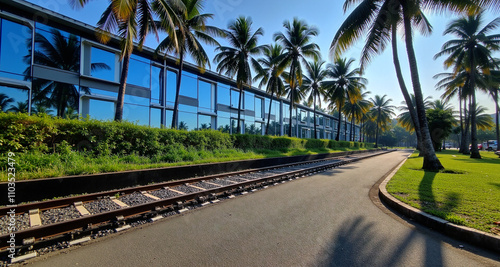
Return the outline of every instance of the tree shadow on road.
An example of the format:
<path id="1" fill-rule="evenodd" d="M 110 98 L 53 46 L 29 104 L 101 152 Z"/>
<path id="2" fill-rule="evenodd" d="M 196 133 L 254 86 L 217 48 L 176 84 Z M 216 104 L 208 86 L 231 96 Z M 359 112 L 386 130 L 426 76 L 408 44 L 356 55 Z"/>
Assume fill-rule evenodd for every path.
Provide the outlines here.
<path id="1" fill-rule="evenodd" d="M 417 231 L 412 230 L 405 236 L 400 238 L 393 236 L 387 236 L 375 229 L 375 223 L 369 221 L 362 215 L 352 219 L 346 220 L 336 236 L 332 237 L 332 241 L 326 249 L 326 258 L 320 259 L 316 266 L 403 266 L 408 263 L 407 258 L 409 248 L 425 242 L 425 253 L 424 266 L 443 266 L 442 252 L 441 243 L 427 237 L 424 242 L 417 234 Z M 396 239 L 396 246 L 390 239 Z"/>

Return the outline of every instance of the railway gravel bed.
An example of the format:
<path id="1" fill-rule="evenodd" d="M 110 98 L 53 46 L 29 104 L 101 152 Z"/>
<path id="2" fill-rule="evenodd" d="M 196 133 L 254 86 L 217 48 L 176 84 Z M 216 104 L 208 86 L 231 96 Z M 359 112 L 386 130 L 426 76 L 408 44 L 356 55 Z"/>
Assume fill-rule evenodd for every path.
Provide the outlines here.
<path id="1" fill-rule="evenodd" d="M 106 198 L 98 200 L 89 202 L 83 204 L 86 209 L 92 214 L 98 214 L 104 212 L 115 210 L 120 208 L 121 207 L 109 199 Z"/>
<path id="2" fill-rule="evenodd" d="M 118 199 L 129 206 L 133 206 L 151 202 L 155 201 L 155 200 L 144 195 L 138 192 L 135 192 L 130 194 L 122 196 Z"/>
<path id="3" fill-rule="evenodd" d="M 173 191 L 166 189 L 161 189 L 157 190 L 151 191 L 148 193 L 159 198 L 164 199 L 175 197 L 180 195 L 179 194 Z"/>
<path id="4" fill-rule="evenodd" d="M 220 186 L 207 183 L 203 182 L 196 182 L 198 183 L 193 183 L 192 185 L 206 189 L 211 189 L 220 187 Z"/>
<path id="5" fill-rule="evenodd" d="M 228 180 L 232 180 L 228 178 L 224 179 L 217 178 L 215 179 L 207 180 L 208 182 L 218 184 L 222 186 L 233 185 L 234 183 L 228 181 Z M 236 182 L 240 182 L 244 181 L 240 179 L 240 181 L 236 181 Z"/>
<path id="6" fill-rule="evenodd" d="M 194 193 L 202 191 L 202 190 L 185 185 L 178 185 L 180 186 L 176 186 L 172 188 L 175 189 L 175 190 L 183 192 L 187 194 Z"/>
<path id="7" fill-rule="evenodd" d="M 40 215 L 42 225 L 51 224 L 64 221 L 78 218 L 81 216 L 77 209 L 72 205 L 71 206 L 64 208 L 59 208 L 51 209 L 43 211 Z"/>
<path id="8" fill-rule="evenodd" d="M 15 226 L 17 232 L 18 231 L 26 229 L 30 227 L 29 219 L 29 215 L 25 213 L 23 214 L 16 214 L 15 218 L 15 222 L 11 222 L 11 217 L 7 215 L 8 216 L 2 216 L 0 219 L 0 234 L 6 234 L 10 233 L 9 227 Z"/>

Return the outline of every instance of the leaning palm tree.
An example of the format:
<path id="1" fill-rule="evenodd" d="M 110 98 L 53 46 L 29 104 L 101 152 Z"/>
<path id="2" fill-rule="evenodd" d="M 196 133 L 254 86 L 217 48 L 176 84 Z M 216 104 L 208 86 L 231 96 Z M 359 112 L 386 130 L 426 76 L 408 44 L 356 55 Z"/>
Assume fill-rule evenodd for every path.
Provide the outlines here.
<path id="1" fill-rule="evenodd" d="M 341 117 L 343 105 L 348 100 L 356 98 L 361 95 L 361 91 L 365 86 L 367 80 L 361 76 L 361 72 L 359 68 L 351 69 L 355 59 L 337 58 L 333 64 L 327 64 L 327 76 L 332 80 L 327 80 L 323 82 L 324 87 L 326 88 L 328 97 L 331 102 L 335 104 L 339 113 L 337 133 L 335 140 L 340 141 L 340 130 L 342 118 Z"/>
<path id="2" fill-rule="evenodd" d="M 303 76 L 304 82 L 303 81 L 302 91 L 309 95 L 307 101 L 308 106 L 313 105 L 314 127 L 314 138 L 317 138 L 317 126 L 316 118 L 317 106 L 321 107 L 321 99 L 326 96 L 326 92 L 322 84 L 326 77 L 327 73 L 325 69 L 323 69 L 324 61 L 316 61 L 312 62 L 307 62 L 306 66 L 307 74 Z"/>
<path id="3" fill-rule="evenodd" d="M 160 42 L 155 53 L 163 52 L 172 53 L 179 57 L 176 89 L 176 94 L 171 126 L 173 128 L 177 128 L 179 99 L 179 95 L 181 86 L 182 73 L 184 60 L 186 55 L 190 55 L 202 70 L 207 64 L 210 68 L 210 60 L 201 43 L 203 42 L 209 45 L 219 46 L 220 45 L 212 36 L 220 37 L 224 35 L 223 31 L 216 27 L 206 25 L 207 20 L 213 18 L 213 14 L 202 14 L 203 4 L 203 0 L 181 0 L 183 7 L 177 6 L 175 10 L 178 19 L 175 23 L 175 34 L 176 38 L 170 35 Z M 164 30 L 162 26 L 167 23 L 157 22 L 159 29 Z M 164 14 L 159 17 L 163 20 L 167 20 L 170 18 Z"/>
<path id="4" fill-rule="evenodd" d="M 264 57 L 258 59 L 259 65 L 256 69 L 256 74 L 253 80 L 255 82 L 260 80 L 259 89 L 266 85 L 266 91 L 270 96 L 269 110 L 265 132 L 267 136 L 270 124 L 272 103 L 275 93 L 277 97 L 282 97 L 285 93 L 285 86 L 282 79 L 282 75 L 286 65 L 279 62 L 279 58 L 284 51 L 282 47 L 278 44 L 271 45 L 265 46 L 263 54 L 264 54 Z"/>
<path id="5" fill-rule="evenodd" d="M 0 94 L 0 111 L 6 111 L 7 107 L 9 104 L 14 102 L 14 100 L 6 95 L 7 94 L 1 93 Z"/>
<path id="6" fill-rule="evenodd" d="M 153 9 L 162 19 L 163 26 L 172 38 L 176 39 L 175 26 L 177 19 L 175 10 L 183 8 L 183 4 L 178 0 L 155 0 L 151 1 L 139 0 L 109 0 L 109 4 L 97 24 L 99 30 L 97 33 L 98 40 L 103 43 L 109 42 L 111 38 L 110 33 L 117 33 L 120 38 L 122 70 L 119 82 L 119 86 L 114 121 L 121 121 L 123 117 L 123 108 L 130 58 L 134 48 L 134 41 L 138 40 L 140 45 L 137 47 L 141 50 L 146 37 L 150 31 L 153 31 L 158 39 L 157 29 L 154 20 Z M 69 0 L 75 6 L 83 6 L 91 0 Z"/>
<path id="7" fill-rule="evenodd" d="M 394 110 L 395 106 L 389 105 L 392 99 L 386 99 L 387 95 L 381 96 L 375 94 L 375 98 L 369 98 L 373 105 L 370 111 L 374 120 L 376 124 L 375 147 L 378 147 L 378 138 L 380 130 L 385 130 L 391 121 L 391 117 L 395 116 Z"/>
<path id="8" fill-rule="evenodd" d="M 263 35 L 263 29 L 259 28 L 254 32 L 252 34 L 252 21 L 250 17 L 246 18 L 242 16 L 235 21 L 229 24 L 228 30 L 224 30 L 227 40 L 232 47 L 222 46 L 217 47 L 216 50 L 220 52 L 215 56 L 214 60 L 217 64 L 217 71 L 220 73 L 225 72 L 226 75 L 232 78 L 236 75 L 236 79 L 237 87 L 240 91 L 238 105 L 238 114 L 237 133 L 241 133 L 241 106 L 244 86 L 251 86 L 252 78 L 250 63 L 254 69 L 258 69 L 259 62 L 252 57 L 262 53 L 264 49 L 264 46 L 258 46 L 258 38 Z"/>
<path id="9" fill-rule="evenodd" d="M 283 24 L 285 31 L 284 33 L 280 32 L 274 34 L 274 40 L 281 43 L 285 50 L 282 56 L 284 62 L 290 63 L 290 85 L 292 86 L 290 92 L 290 120 L 288 133 L 289 132 L 292 137 L 292 112 L 294 108 L 294 100 L 295 98 L 294 93 L 297 87 L 302 84 L 302 73 L 301 60 L 305 64 L 305 58 L 312 58 L 318 61 L 320 57 L 319 46 L 311 41 L 312 37 L 318 35 L 318 30 L 314 27 L 308 26 L 304 21 L 294 18 L 292 22 L 286 21 Z"/>
<path id="10" fill-rule="evenodd" d="M 495 19 L 482 28 L 480 28 L 484 12 L 479 13 L 460 18 L 451 22 L 447 27 L 444 34 L 452 34 L 459 38 L 446 42 L 442 47 L 442 51 L 435 55 L 435 58 L 445 55 L 449 56 L 444 60 L 445 67 L 455 66 L 456 71 L 460 70 L 465 67 L 468 80 L 468 87 L 472 102 L 471 110 L 476 110 L 476 96 L 475 91 L 477 87 L 477 82 L 481 79 L 479 67 L 486 65 L 494 60 L 490 51 L 500 50 L 500 34 L 488 34 L 497 28 L 500 24 L 500 17 Z M 471 112 L 471 158 L 481 158 L 478 148 L 477 137 L 476 116 L 475 112 Z"/>

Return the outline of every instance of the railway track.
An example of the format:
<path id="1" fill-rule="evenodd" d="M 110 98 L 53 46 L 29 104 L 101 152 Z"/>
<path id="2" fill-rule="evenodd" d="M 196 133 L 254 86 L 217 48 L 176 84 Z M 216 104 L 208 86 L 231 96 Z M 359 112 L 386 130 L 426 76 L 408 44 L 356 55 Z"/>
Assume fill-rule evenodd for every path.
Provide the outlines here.
<path id="1" fill-rule="evenodd" d="M 31 203 L 15 206 L 15 216 L 11 216 L 9 212 L 13 207 L 8 206 L 0 207 L 0 214 L 8 214 L 0 218 L 0 256 L 2 260 L 13 262 L 42 253 L 49 247 L 56 249 L 66 247 L 110 233 L 127 229 L 135 225 L 157 220 L 175 214 L 184 212 L 195 207 L 217 202 L 221 199 L 233 197 L 237 194 L 243 194 L 290 180 L 367 158 L 390 152 L 391 151 L 378 151 L 343 157 L 297 163 L 193 178 L 123 189 Z M 9 225 L 15 225 L 15 250 L 18 257 L 14 260 L 6 258 L 12 250 L 12 234 Z"/>

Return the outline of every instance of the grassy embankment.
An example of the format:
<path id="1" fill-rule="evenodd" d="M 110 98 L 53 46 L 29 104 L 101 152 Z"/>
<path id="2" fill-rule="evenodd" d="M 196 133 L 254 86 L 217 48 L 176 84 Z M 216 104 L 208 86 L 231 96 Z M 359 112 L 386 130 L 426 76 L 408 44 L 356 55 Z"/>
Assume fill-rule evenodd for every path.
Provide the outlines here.
<path id="1" fill-rule="evenodd" d="M 446 169 L 440 172 L 429 172 L 421 170 L 423 158 L 419 158 L 417 153 L 413 154 L 390 181 L 387 186 L 388 192 L 398 199 L 414 207 L 457 224 L 492 233 L 492 227 L 498 227 L 493 223 L 500 221 L 500 159 L 492 152 L 481 152 L 482 159 L 472 159 L 468 156 L 460 154 L 456 149 L 436 153 Z"/>
<path id="2" fill-rule="evenodd" d="M 46 116 L 29 116 L 25 114 L 0 113 L 0 162 L 4 162 L 0 167 L 0 181 L 7 181 L 8 162 L 15 161 L 16 180 L 20 180 L 111 172 L 205 163 L 313 154 L 364 149 L 372 145 L 355 142 L 292 138 L 286 137 L 243 135 L 231 135 L 214 130 L 188 131 L 150 128 L 126 122 L 105 122 L 87 119 L 79 120 L 68 120 Z M 15 156 L 9 158 L 9 152 Z"/>

